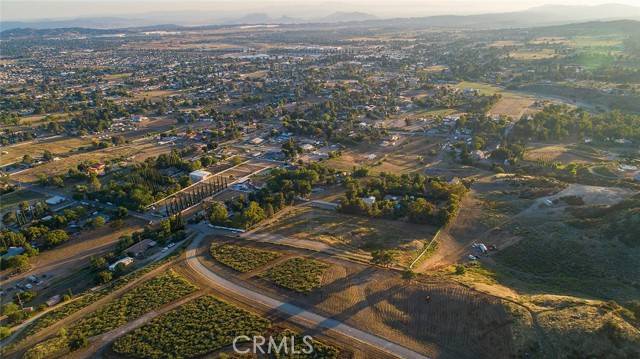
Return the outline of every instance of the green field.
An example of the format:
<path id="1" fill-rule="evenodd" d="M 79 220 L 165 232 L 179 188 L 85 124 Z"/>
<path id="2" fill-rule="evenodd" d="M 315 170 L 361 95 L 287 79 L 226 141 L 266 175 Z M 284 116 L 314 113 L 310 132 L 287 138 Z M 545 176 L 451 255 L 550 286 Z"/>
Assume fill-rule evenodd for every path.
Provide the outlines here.
<path id="1" fill-rule="evenodd" d="M 235 337 L 243 335 L 251 337 L 255 335 L 261 335 L 270 325 L 269 321 L 249 312 L 211 296 L 202 296 L 154 320 L 148 324 L 118 339 L 113 345 L 113 350 L 117 353 L 128 357 L 145 358 L 184 358 L 199 357 L 211 352 L 231 345 Z"/>
<path id="2" fill-rule="evenodd" d="M 304 258 L 292 258 L 272 268 L 260 276 L 282 287 L 298 292 L 306 293 L 310 292 L 314 289 L 320 287 L 321 283 L 321 278 L 324 272 L 329 267 L 325 263 L 310 259 Z"/>
<path id="3" fill-rule="evenodd" d="M 221 245 L 214 243 L 209 250 L 214 259 L 227 266 L 241 272 L 248 272 L 265 265 L 281 256 L 280 253 L 248 247 L 239 246 L 230 244 L 223 244 Z"/>
<path id="4" fill-rule="evenodd" d="M 42 354 L 51 352 L 64 353 L 71 351 L 74 342 L 82 338 L 88 338 L 105 333 L 123 325 L 141 316 L 145 313 L 158 308 L 165 304 L 172 302 L 195 291 L 198 288 L 170 269 L 164 274 L 154 278 L 131 290 L 119 298 L 85 317 L 73 325 L 66 331 L 53 338 L 40 343 L 27 351 L 25 358 L 35 358 L 50 357 Z"/>

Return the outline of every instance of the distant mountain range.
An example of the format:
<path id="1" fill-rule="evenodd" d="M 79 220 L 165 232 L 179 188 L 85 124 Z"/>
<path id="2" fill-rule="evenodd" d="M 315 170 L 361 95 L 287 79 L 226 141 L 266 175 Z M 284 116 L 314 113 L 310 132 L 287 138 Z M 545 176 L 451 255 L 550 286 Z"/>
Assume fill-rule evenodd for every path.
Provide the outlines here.
<path id="1" fill-rule="evenodd" d="M 170 16 L 163 14 L 152 14 L 148 16 L 131 18 L 117 17 L 94 17 L 60 20 L 51 20 L 45 19 L 37 21 L 6 21 L 0 22 L 0 31 L 18 28 L 45 29 L 62 28 L 83 28 L 108 29 L 149 26 L 168 24 L 187 26 L 200 25 L 245 25 L 268 24 L 296 24 L 319 23 L 357 22 L 377 19 L 376 16 L 360 12 L 336 12 L 327 16 L 307 19 L 284 16 L 278 17 L 272 17 L 265 13 L 250 13 L 239 18 L 217 19 L 206 20 L 205 15 L 196 16 L 190 13 L 181 13 Z"/>
<path id="2" fill-rule="evenodd" d="M 363 12 L 336 12 L 327 16 L 310 18 L 304 18 L 284 16 L 274 17 L 265 13 L 250 13 L 238 18 L 218 18 L 206 13 L 181 12 L 175 13 L 151 13 L 145 16 L 127 17 L 92 17 L 62 20 L 46 20 L 22 22 L 14 21 L 0 21 L 0 31 L 18 28 L 43 29 L 64 28 L 78 28 L 111 29 L 135 27 L 145 27 L 166 24 L 181 26 L 208 25 L 236 25 L 287 24 L 336 23 L 362 23 L 366 25 L 383 25 L 388 24 L 445 27 L 498 28 L 528 27 L 565 24 L 588 21 L 625 19 L 640 20 L 640 7 L 616 4 L 594 6 L 577 6 L 547 5 L 517 12 L 459 16 L 449 15 L 409 18 L 383 19 Z"/>

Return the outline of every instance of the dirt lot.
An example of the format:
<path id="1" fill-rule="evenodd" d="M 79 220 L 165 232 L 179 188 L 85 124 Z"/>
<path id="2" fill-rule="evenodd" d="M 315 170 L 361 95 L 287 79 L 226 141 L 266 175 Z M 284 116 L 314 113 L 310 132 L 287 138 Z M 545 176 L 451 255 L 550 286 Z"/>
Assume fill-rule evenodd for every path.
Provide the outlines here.
<path id="1" fill-rule="evenodd" d="M 508 116 L 515 120 L 519 120 L 522 115 L 528 113 L 535 113 L 537 110 L 531 107 L 536 98 L 532 96 L 506 90 L 502 88 L 485 83 L 469 82 L 464 81 L 455 85 L 459 88 L 470 88 L 478 90 L 483 95 L 489 95 L 500 94 L 502 97 L 493 107 L 489 112 L 490 115 L 503 115 Z"/>
<path id="2" fill-rule="evenodd" d="M 534 161 L 538 160 L 554 162 L 559 162 L 565 164 L 573 162 L 582 163 L 593 163 L 599 160 L 597 156 L 572 149 L 568 145 L 556 144 L 552 145 L 542 144 L 534 144 L 525 151 L 524 159 Z"/>
<path id="3" fill-rule="evenodd" d="M 145 98 L 151 101 L 153 101 L 179 93 L 178 91 L 162 90 L 152 90 L 148 91 L 143 91 L 135 94 L 134 97 L 135 100 L 141 100 Z"/>
<path id="4" fill-rule="evenodd" d="M 29 141 L 24 143 L 20 143 L 12 146 L 0 148 L 3 152 L 5 151 L 8 153 L 0 156 L 0 165 L 21 161 L 23 156 L 27 154 L 34 158 L 37 158 L 42 156 L 45 150 L 49 150 L 54 154 L 63 154 L 76 149 L 79 147 L 90 145 L 92 141 L 90 138 L 82 138 L 74 137 L 70 138 L 64 137 L 57 137 L 49 140 L 43 140 Z"/>
<path id="5" fill-rule="evenodd" d="M 421 158 L 425 160 L 429 159 L 429 154 L 430 150 L 437 150 L 440 144 L 435 140 L 422 137 L 403 137 L 398 140 L 396 145 L 384 147 L 379 144 L 367 144 L 361 145 L 351 150 L 344 151 L 340 157 L 328 160 L 324 162 L 327 166 L 341 170 L 350 171 L 355 166 L 368 166 L 372 172 L 409 173 L 419 171 L 425 167 L 426 163 L 421 162 Z"/>
<path id="6" fill-rule="evenodd" d="M 510 317 L 499 299 L 478 293 L 461 286 L 436 280 L 422 279 L 410 283 L 401 279 L 399 274 L 325 256 L 268 244 L 250 244 L 273 250 L 284 251 L 291 254 L 311 256 L 331 265 L 322 278 L 322 286 L 306 295 L 280 289 L 257 277 L 261 270 L 257 270 L 248 275 L 238 276 L 235 272 L 215 262 L 208 254 L 204 254 L 204 262 L 213 269 L 231 277 L 235 277 L 275 297 L 286 297 L 293 304 L 314 310 L 319 313 L 383 336 L 408 347 L 425 353 L 433 357 L 450 358 L 506 357 L 512 351 Z M 220 237 L 209 240 L 221 241 Z M 237 240 L 239 244 L 247 244 Z"/>
<path id="7" fill-rule="evenodd" d="M 534 98 L 510 94 L 503 94 L 503 97 L 493 106 L 489 112 L 490 115 L 502 115 L 507 116 L 515 120 L 519 120 L 525 113 L 531 113 L 535 111 L 531 108 L 535 100 Z"/>
<path id="8" fill-rule="evenodd" d="M 154 140 L 145 140 L 134 144 L 126 145 L 88 152 L 71 155 L 58 161 L 46 163 L 42 165 L 31 168 L 12 177 L 22 182 L 33 182 L 37 180 L 39 174 L 43 174 L 50 176 L 66 173 L 71 168 L 84 161 L 95 162 L 106 162 L 110 160 L 132 158 L 136 161 L 143 161 L 147 158 L 157 156 L 171 151 L 171 146 L 165 145 L 158 145 Z"/>
<path id="9" fill-rule="evenodd" d="M 524 51 L 526 50 L 516 51 L 512 52 L 509 54 L 511 58 L 518 60 L 528 61 L 535 60 L 540 60 L 554 58 L 560 56 L 554 52 L 553 49 L 541 49 L 537 51 Z"/>
<path id="10" fill-rule="evenodd" d="M 257 234 L 269 233 L 290 238 L 317 241 L 328 244 L 334 247 L 368 251 L 382 248 L 394 250 L 396 254 L 396 260 L 399 265 L 408 265 L 419 253 L 422 249 L 424 244 L 431 240 L 436 230 L 434 227 L 403 222 L 347 215 L 325 210 L 308 207 L 297 207 L 279 218 L 265 228 L 261 228 Z"/>

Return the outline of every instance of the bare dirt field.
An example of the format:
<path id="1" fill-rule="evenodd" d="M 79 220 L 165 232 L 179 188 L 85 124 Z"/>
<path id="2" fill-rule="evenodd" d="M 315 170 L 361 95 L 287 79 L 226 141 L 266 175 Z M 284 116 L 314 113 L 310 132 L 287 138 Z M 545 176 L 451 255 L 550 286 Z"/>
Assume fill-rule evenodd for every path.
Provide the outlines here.
<path id="1" fill-rule="evenodd" d="M 143 161 L 149 157 L 154 157 L 171 151 L 171 147 L 166 145 L 159 145 L 151 140 L 147 140 L 134 144 L 126 145 L 88 152 L 76 154 L 60 159 L 62 160 L 47 163 L 31 168 L 12 177 L 22 182 L 33 182 L 37 180 L 39 174 L 43 174 L 50 176 L 66 173 L 71 168 L 84 161 L 95 162 L 104 162 L 115 159 L 123 159 L 132 158 L 136 161 Z"/>
<path id="2" fill-rule="evenodd" d="M 596 156 L 573 150 L 566 145 L 559 144 L 555 145 L 535 144 L 526 150 L 524 157 L 525 160 L 530 160 L 534 161 L 538 160 L 555 162 L 559 162 L 565 164 L 573 162 L 580 163 L 592 163 L 598 160 Z"/>
<path id="3" fill-rule="evenodd" d="M 555 53 L 553 49 L 541 49 L 537 51 L 524 51 L 526 50 L 516 51 L 512 52 L 509 54 L 511 58 L 518 60 L 528 61 L 533 60 L 540 60 L 554 58 L 560 56 Z"/>
<path id="4" fill-rule="evenodd" d="M 134 99 L 139 100 L 146 98 L 147 99 L 151 101 L 153 101 L 179 93 L 178 91 L 166 90 L 150 90 L 148 91 L 144 91 L 137 93 L 134 95 Z"/>
<path id="5" fill-rule="evenodd" d="M 358 249 L 367 251 L 383 248 L 393 250 L 396 254 L 396 260 L 399 265 L 408 265 L 419 253 L 426 242 L 430 241 L 436 231 L 434 227 L 403 222 L 347 215 L 325 210 L 308 207 L 296 207 L 266 227 L 259 230 L 257 234 L 268 233 L 298 239 L 317 241 L 339 248 L 346 247 L 356 250 Z"/>
<path id="6" fill-rule="evenodd" d="M 545 201 L 557 202 L 560 198 L 574 196 L 579 197 L 583 200 L 585 205 L 594 206 L 612 205 L 632 196 L 635 192 L 631 190 L 622 188 L 591 186 L 578 184 L 569 184 L 565 189 L 551 196 L 542 197 L 538 199 L 527 209 L 520 214 L 524 216 L 547 215 L 551 212 L 555 212 L 564 209 L 565 205 L 557 205 L 551 206 L 545 205 Z"/>
<path id="7" fill-rule="evenodd" d="M 405 137 L 398 140 L 395 146 L 390 146 L 384 147 L 378 144 L 368 144 L 359 146 L 355 149 L 346 151 L 338 158 L 330 159 L 324 162 L 328 166 L 340 170 L 350 171 L 355 167 L 365 166 L 375 173 L 383 172 L 396 173 L 409 173 L 419 171 L 427 165 L 420 160 L 428 159 L 430 150 L 434 150 L 438 149 L 439 143 L 431 139 L 415 136 L 417 137 Z"/>
<path id="8" fill-rule="evenodd" d="M 486 232 L 488 228 L 482 224 L 479 219 L 482 211 L 482 203 L 476 197 L 475 191 L 471 190 L 461 202 L 460 211 L 454 222 L 442 230 L 437 238 L 438 244 L 437 250 L 426 259 L 421 261 L 415 269 L 418 272 L 423 272 L 444 267 L 464 261 L 466 255 L 470 253 L 472 243 L 478 240 L 482 233 Z"/>
<path id="9" fill-rule="evenodd" d="M 56 137 L 49 140 L 38 140 L 21 143 L 6 147 L 1 147 L 2 152 L 6 151 L 8 153 L 0 156 L 0 165 L 21 161 L 24 155 L 29 155 L 34 158 L 41 157 L 46 149 L 55 154 L 63 154 L 76 149 L 79 147 L 90 145 L 92 141 L 90 138 L 69 137 Z"/>
<path id="10" fill-rule="evenodd" d="M 533 98 L 510 94 L 506 94 L 490 109 L 489 114 L 494 115 L 500 115 L 507 116 L 515 120 L 519 120 L 525 113 L 533 112 L 532 106 L 535 101 Z"/>

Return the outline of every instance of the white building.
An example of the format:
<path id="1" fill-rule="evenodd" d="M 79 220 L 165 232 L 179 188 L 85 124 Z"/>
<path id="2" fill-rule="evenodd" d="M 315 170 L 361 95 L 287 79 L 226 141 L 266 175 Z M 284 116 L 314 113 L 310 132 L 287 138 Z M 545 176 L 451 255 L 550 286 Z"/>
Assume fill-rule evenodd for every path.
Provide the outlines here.
<path id="1" fill-rule="evenodd" d="M 264 139 L 259 137 L 255 137 L 257 138 L 253 138 L 250 142 L 255 145 L 258 145 L 264 142 Z"/>
<path id="2" fill-rule="evenodd" d="M 134 259 L 130 257 L 127 256 L 117 261 L 110 265 L 109 265 L 108 269 L 111 271 L 115 271 L 115 270 L 119 264 L 123 264 L 125 267 L 131 265 L 134 261 Z"/>
<path id="3" fill-rule="evenodd" d="M 197 170 L 190 173 L 189 176 L 192 182 L 199 182 L 213 175 L 209 172 L 204 170 Z"/>
<path id="4" fill-rule="evenodd" d="M 56 205 L 61 203 L 65 201 L 66 199 L 67 198 L 60 196 L 56 195 L 46 200 L 45 203 L 49 205 Z"/>
<path id="5" fill-rule="evenodd" d="M 304 144 L 300 146 L 302 150 L 308 152 L 313 151 L 315 147 L 311 144 Z"/>
<path id="6" fill-rule="evenodd" d="M 370 197 L 366 197 L 362 198 L 363 202 L 367 205 L 369 206 L 373 205 L 376 201 L 376 198 L 373 196 L 368 196 Z"/>

